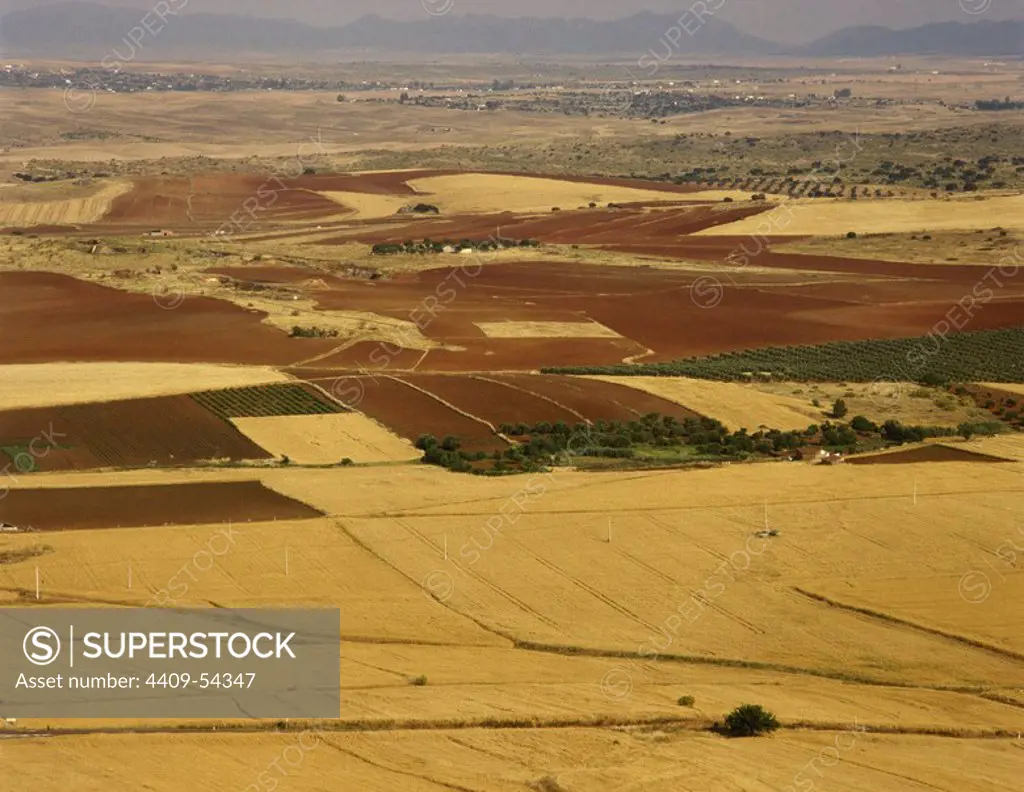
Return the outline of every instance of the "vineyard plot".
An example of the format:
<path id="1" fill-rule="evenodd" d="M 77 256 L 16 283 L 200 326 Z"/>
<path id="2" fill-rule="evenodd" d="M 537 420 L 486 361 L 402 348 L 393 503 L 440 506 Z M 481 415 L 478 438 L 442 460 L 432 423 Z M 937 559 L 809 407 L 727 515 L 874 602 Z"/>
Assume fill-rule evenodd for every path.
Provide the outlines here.
<path id="1" fill-rule="evenodd" d="M 313 386 L 304 384 L 282 384 L 236 388 L 196 393 L 191 396 L 198 404 L 224 419 L 250 417 L 270 417 L 304 415 L 333 414 L 346 412 L 345 408 L 328 398 Z"/>

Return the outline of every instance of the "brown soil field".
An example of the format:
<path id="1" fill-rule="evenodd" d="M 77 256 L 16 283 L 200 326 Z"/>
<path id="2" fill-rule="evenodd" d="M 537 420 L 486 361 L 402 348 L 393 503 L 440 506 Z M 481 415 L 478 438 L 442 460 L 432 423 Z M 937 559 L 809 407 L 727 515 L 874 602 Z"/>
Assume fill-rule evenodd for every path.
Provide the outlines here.
<path id="1" fill-rule="evenodd" d="M 312 368 L 294 372 L 331 392 L 344 403 L 350 404 L 412 441 L 422 434 L 459 436 L 468 450 L 501 447 L 502 442 L 488 433 L 485 425 L 474 421 L 413 389 L 399 390 L 401 380 L 438 397 L 459 410 L 498 427 L 504 423 L 564 422 L 570 425 L 589 420 L 634 420 L 652 412 L 679 418 L 698 417 L 698 413 L 666 399 L 621 385 L 589 379 L 533 374 L 426 374 L 400 373 L 394 378 L 386 377 L 352 376 L 340 371 L 330 377 Z M 398 409 L 391 401 L 403 400 L 406 408 Z M 373 386 L 374 378 L 383 391 L 379 393 Z"/>
<path id="2" fill-rule="evenodd" d="M 223 227 L 233 234 L 237 229 L 230 218 L 237 212 L 240 219 L 236 225 L 255 230 L 261 227 L 301 221 L 313 221 L 331 217 L 338 218 L 346 213 L 344 207 L 313 191 L 302 187 L 296 180 L 257 175 L 220 174 L 208 176 L 136 177 L 132 191 L 115 198 L 106 214 L 92 225 L 97 230 L 124 228 L 139 226 L 189 232 L 211 232 Z M 246 214 L 244 207 L 247 200 L 253 203 L 254 214 Z"/>
<path id="3" fill-rule="evenodd" d="M 434 398 L 388 375 L 351 376 L 344 374 L 334 377 L 323 378 L 322 374 L 311 372 L 306 377 L 332 395 L 342 403 L 363 413 L 413 443 L 422 434 L 433 434 L 439 437 L 452 435 L 460 438 L 463 448 L 469 451 L 490 450 L 507 446 L 485 424 L 457 412 Z"/>
<path id="4" fill-rule="evenodd" d="M 520 370 L 553 365 L 561 358 L 598 366 L 651 352 L 650 361 L 761 346 L 926 335 L 978 282 L 977 268 L 878 263 L 765 253 L 754 261 L 790 270 L 815 269 L 815 277 L 792 271 L 771 279 L 745 269 L 666 269 L 537 261 L 468 264 L 400 274 L 374 283 L 350 282 L 310 294 L 324 311 L 359 308 L 398 320 L 420 319 L 423 334 L 449 349 L 432 349 L 417 370 Z M 552 339 L 536 344 L 487 338 L 477 325 L 483 322 L 578 322 L 592 320 L 622 335 L 622 339 Z M 973 310 L 968 329 L 989 329 L 1019 324 L 1024 308 L 1024 284 L 1007 283 L 999 298 Z M 725 259 L 728 249 L 703 249 L 702 257 Z M 437 304 L 431 315 L 423 306 Z"/>
<path id="5" fill-rule="evenodd" d="M 34 489 L 11 489 L 0 503 L 0 520 L 20 527 L 30 526 L 37 531 L 62 531 L 172 525 L 192 525 L 216 523 L 307 519 L 322 516 L 317 510 L 265 487 L 258 480 L 237 482 L 159 485 L 147 486 L 61 487 Z"/>
<path id="6" fill-rule="evenodd" d="M 0 446 L 13 463 L 23 474 L 33 470 L 50 471 L 107 467 L 138 467 L 155 463 L 159 465 L 188 465 L 215 459 L 250 460 L 267 459 L 272 456 L 232 426 L 201 406 L 188 395 L 29 409 L 0 412 Z M 31 443 L 33 450 L 43 449 L 34 454 L 28 452 Z"/>
<path id="7" fill-rule="evenodd" d="M 495 373 L 487 377 L 505 382 L 556 402 L 590 420 L 609 420 L 630 421 L 652 412 L 673 416 L 679 419 L 699 416 L 692 409 L 669 400 L 622 385 L 585 378 L 550 375 Z"/>
<path id="8" fill-rule="evenodd" d="M 929 444 L 909 449 L 851 457 L 846 460 L 848 464 L 861 465 L 884 465 L 939 462 L 980 463 L 1008 463 L 1012 460 L 975 451 L 939 444 Z"/>
<path id="9" fill-rule="evenodd" d="M 571 425 L 581 420 L 571 411 L 534 395 L 500 383 L 477 377 L 454 375 L 402 375 L 402 379 L 434 394 L 468 413 L 484 419 L 497 427 L 503 423 L 515 423 L 564 422 Z M 450 433 L 437 431 L 432 433 L 439 436 Z"/>
<path id="10" fill-rule="evenodd" d="M 55 361 L 123 361 L 224 362 L 285 365 L 331 349 L 336 344 L 326 339 L 289 339 L 286 334 L 260 322 L 261 315 L 220 300 L 188 296 L 160 306 L 150 295 L 126 292 L 52 273 L 0 272 L 0 335 L 6 340 L 0 355 L 2 363 L 47 363 Z"/>

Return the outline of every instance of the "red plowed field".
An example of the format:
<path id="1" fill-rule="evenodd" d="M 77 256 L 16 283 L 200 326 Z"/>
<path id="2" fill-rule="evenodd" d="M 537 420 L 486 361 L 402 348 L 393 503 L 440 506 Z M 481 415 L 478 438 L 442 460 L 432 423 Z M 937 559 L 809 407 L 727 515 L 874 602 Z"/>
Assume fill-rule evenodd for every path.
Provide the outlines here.
<path id="1" fill-rule="evenodd" d="M 266 488 L 258 481 L 112 487 L 26 489 L 12 489 L 0 503 L 0 520 L 19 527 L 31 527 L 41 531 L 56 531 L 173 525 L 196 525 L 233 522 L 309 519 L 323 515 L 311 507 Z"/>
<path id="2" fill-rule="evenodd" d="M 501 383 L 471 376 L 449 375 L 402 375 L 402 379 L 431 392 L 465 411 L 482 418 L 497 426 L 503 423 L 515 423 L 564 422 L 571 425 L 580 421 L 580 416 L 565 408 L 527 392 Z"/>
<path id="3" fill-rule="evenodd" d="M 302 186 L 301 181 L 258 174 L 215 174 L 194 177 L 174 176 L 153 176 L 136 178 L 132 191 L 115 199 L 99 226 L 141 226 L 199 232 L 212 231 L 221 227 L 232 230 L 232 214 L 242 218 L 235 223 L 248 231 L 285 222 L 309 220 L 345 214 L 346 210 L 328 198 Z"/>
<path id="4" fill-rule="evenodd" d="M 846 463 L 858 465 L 903 464 L 932 462 L 1008 463 L 1012 461 L 1003 458 L 962 449 L 936 444 L 923 446 L 903 451 L 849 458 Z"/>
<path id="5" fill-rule="evenodd" d="M 557 402 L 565 407 L 583 415 L 591 421 L 602 420 L 630 421 L 652 412 L 669 415 L 681 420 L 690 417 L 701 417 L 697 413 L 660 397 L 617 384 L 582 378 L 551 375 L 513 374 L 494 374 L 487 377 L 506 382 Z"/>
<path id="6" fill-rule="evenodd" d="M 270 454 L 188 396 L 175 396 L 0 412 L 0 459 L 6 464 L 6 455 L 21 472 L 29 472 L 30 464 L 42 471 L 115 467 L 141 467 L 154 462 L 160 466 L 185 465 L 209 459 L 269 459 Z M 34 438 L 39 438 L 30 446 L 37 454 L 26 453 Z"/>
<path id="7" fill-rule="evenodd" d="M 150 295 L 125 292 L 51 273 L 11 272 L 0 273 L 0 363 L 27 363 L 61 361 L 218 362 L 284 365 L 330 350 L 336 343 L 329 339 L 290 339 L 281 331 L 261 323 L 261 315 L 219 300 L 188 296 L 175 309 L 164 309 Z"/>
<path id="8" fill-rule="evenodd" d="M 349 376 L 342 374 L 336 377 L 307 376 L 344 404 L 357 409 L 391 429 L 395 433 L 414 442 L 420 435 L 431 434 L 441 438 L 446 435 L 459 436 L 463 448 L 470 451 L 489 450 L 506 447 L 505 443 L 493 434 L 485 424 L 461 414 L 428 395 L 388 376 Z"/>

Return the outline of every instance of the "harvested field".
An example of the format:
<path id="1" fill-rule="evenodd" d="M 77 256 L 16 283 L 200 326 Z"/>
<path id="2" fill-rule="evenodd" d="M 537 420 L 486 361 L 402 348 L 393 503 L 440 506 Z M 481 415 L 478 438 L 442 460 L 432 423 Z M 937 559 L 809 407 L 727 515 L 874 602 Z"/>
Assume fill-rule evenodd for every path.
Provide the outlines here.
<path id="1" fill-rule="evenodd" d="M 1010 196 L 974 196 L 946 199 L 862 201 L 806 199 L 788 202 L 787 219 L 782 233 L 792 236 L 813 236 L 844 235 L 851 231 L 861 234 L 926 231 L 991 229 L 997 227 L 1024 229 L 1024 195 Z M 742 235 L 756 232 L 759 220 L 754 217 L 696 232 L 700 235 Z"/>
<path id="2" fill-rule="evenodd" d="M 618 338 L 620 334 L 595 322 L 482 322 L 476 324 L 488 338 Z"/>
<path id="3" fill-rule="evenodd" d="M 340 413 L 346 410 L 315 387 L 303 384 L 281 384 L 240 388 L 231 388 L 192 394 L 192 398 L 199 404 L 221 418 L 231 418 L 316 415 Z"/>
<path id="4" fill-rule="evenodd" d="M 219 300 L 185 295 L 171 303 L 173 311 L 163 307 L 149 294 L 130 293 L 56 274 L 37 272 L 0 272 L 0 334 L 6 341 L 0 355 L 1 363 L 50 363 L 56 361 L 113 361 L 210 362 L 284 365 L 331 349 L 336 345 L 329 339 L 289 339 L 285 333 L 261 322 L 262 315 Z"/>
<path id="5" fill-rule="evenodd" d="M 514 790 L 601 792 L 612 789 L 672 792 L 686 787 L 734 792 L 747 788 L 785 789 L 801 768 L 823 769 L 830 792 L 884 792 L 933 787 L 964 792 L 1011 792 L 1016 789 L 1019 758 L 1012 740 L 948 739 L 932 736 L 862 734 L 852 731 L 852 722 L 837 724 L 834 731 L 796 731 L 779 734 L 770 740 L 729 740 L 666 725 L 631 728 L 559 728 L 543 730 L 440 729 L 430 732 L 271 734 L 91 734 L 18 740 L 18 769 L 9 792 L 30 792 L 45 785 L 56 765 L 81 782 L 80 792 L 132 792 L 140 777 L 152 778 L 152 792 L 174 792 L 176 770 L 204 757 L 189 774 L 197 790 L 242 789 L 256 777 L 253 771 L 301 743 L 303 762 L 288 770 L 289 787 L 299 792 L 326 788 L 357 789 L 363 792 L 433 792 L 443 789 L 507 792 Z M 102 786 L 91 783 L 99 756 L 107 763 Z"/>
<path id="6" fill-rule="evenodd" d="M 609 377 L 601 376 L 594 379 L 640 390 L 682 405 L 700 414 L 717 419 L 733 431 L 745 427 L 752 431 L 764 427 L 782 430 L 803 429 L 821 419 L 822 411 L 811 407 L 809 403 L 796 398 L 763 393 L 754 386 L 678 377 Z"/>
<path id="7" fill-rule="evenodd" d="M 986 388 L 1024 397 L 1024 383 L 977 383 L 981 387 Z"/>
<path id="8" fill-rule="evenodd" d="M 0 459 L 6 464 L 8 456 L 14 469 L 22 473 L 107 467 L 178 466 L 213 460 L 265 460 L 271 455 L 187 395 L 18 410 L 0 412 Z"/>
<path id="9" fill-rule="evenodd" d="M 197 389 L 213 389 L 226 387 L 256 385 L 288 381 L 286 376 L 270 367 L 160 363 L 41 363 L 31 364 L 0 365 L 0 410 L 119 400 L 188 393 Z"/>
<path id="10" fill-rule="evenodd" d="M 414 190 L 426 196 L 446 214 L 485 213 L 507 211 L 524 213 L 550 211 L 555 206 L 567 209 L 591 203 L 660 201 L 666 197 L 663 191 L 622 186 L 530 176 L 480 173 L 462 173 L 450 175 L 410 179 L 406 181 Z"/>
<path id="11" fill-rule="evenodd" d="M 195 525 L 234 522 L 306 519 L 323 516 L 313 508 L 266 488 L 258 481 L 243 482 L 158 485 L 143 487 L 117 486 L 75 488 L 11 489 L 0 503 L 0 520 L 21 527 L 29 526 L 38 531 L 62 531 L 172 525 Z"/>
<path id="12" fill-rule="evenodd" d="M 1013 460 L 962 448 L 949 446 L 942 444 L 928 444 L 909 449 L 862 455 L 847 458 L 847 463 L 857 465 L 884 465 L 935 462 L 983 463 L 1007 463 Z"/>
<path id="13" fill-rule="evenodd" d="M 411 443 L 393 434 L 381 425 L 359 413 L 326 415 L 300 415 L 281 417 L 236 418 L 231 422 L 247 437 L 276 456 L 287 456 L 292 462 L 300 464 L 336 464 L 346 457 L 357 463 L 370 463 L 417 460 L 423 455 Z"/>

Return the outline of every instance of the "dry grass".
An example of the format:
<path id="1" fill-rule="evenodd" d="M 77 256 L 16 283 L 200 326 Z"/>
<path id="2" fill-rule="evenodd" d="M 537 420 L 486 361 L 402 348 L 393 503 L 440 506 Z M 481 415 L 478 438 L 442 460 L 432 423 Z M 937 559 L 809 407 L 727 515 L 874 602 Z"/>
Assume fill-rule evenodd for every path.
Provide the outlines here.
<path id="1" fill-rule="evenodd" d="M 854 240 L 842 236 L 803 239 L 772 246 L 774 251 L 900 262 L 935 264 L 975 265 L 989 267 L 1002 263 L 1013 257 L 1021 242 L 1021 234 L 1001 236 L 999 232 L 979 231 L 947 231 L 928 234 L 883 234 L 859 235 Z"/>
<path id="2" fill-rule="evenodd" d="M 975 407 L 969 399 L 960 399 L 940 389 L 923 387 L 910 383 L 886 383 L 884 388 L 869 384 L 775 382 L 748 384 L 718 382 L 677 377 L 615 377 L 599 376 L 594 378 L 636 388 L 662 397 L 720 421 L 733 430 L 744 427 L 753 431 L 759 428 L 770 428 L 783 430 L 802 429 L 829 419 L 835 401 L 842 398 L 848 407 L 847 421 L 860 414 L 877 423 L 893 418 L 911 425 L 956 426 L 965 421 L 991 418 L 986 412 Z"/>
<path id="3" fill-rule="evenodd" d="M 791 210 L 778 219 L 778 235 L 817 236 L 843 235 L 852 231 L 858 234 L 909 232 L 940 230 L 1009 228 L 1024 229 L 1024 195 L 1007 196 L 967 196 L 949 199 L 863 201 L 808 199 L 793 200 L 787 204 Z M 698 235 L 739 235 L 755 233 L 764 218 L 756 216 L 699 231 Z"/>
<path id="4" fill-rule="evenodd" d="M 925 387 L 912 383 L 887 383 L 875 384 L 853 383 L 781 383 L 759 383 L 753 386 L 763 393 L 803 400 L 806 408 L 812 411 L 816 423 L 829 418 L 835 401 L 840 398 L 845 401 L 848 411 L 845 420 L 861 415 L 877 423 L 892 419 L 911 425 L 921 425 L 954 427 L 966 421 L 977 420 L 991 420 L 991 414 L 976 407 L 970 398 L 959 398 L 939 388 Z"/>
<path id="5" fill-rule="evenodd" d="M 286 456 L 298 464 L 336 464 L 346 457 L 358 463 L 417 460 L 421 455 L 409 442 L 399 437 L 371 419 L 358 413 L 343 414 L 249 418 L 237 418 L 232 421 L 242 432 L 259 445 L 277 456 Z"/>
<path id="6" fill-rule="evenodd" d="M 16 409 L 28 407 L 41 407 L 180 394 L 194 391 L 246 386 L 289 381 L 287 376 L 269 367 L 200 364 L 148 363 L 50 363 L 46 364 L 20 364 L 0 366 L 0 409 Z"/>
<path id="7" fill-rule="evenodd" d="M 364 220 L 369 219 L 376 219 L 394 216 L 399 209 L 414 201 L 414 197 L 406 195 L 382 195 L 365 193 L 343 192 L 321 192 L 320 194 L 342 205 L 352 212 L 346 219 Z"/>
<path id="8" fill-rule="evenodd" d="M 504 321 L 506 322 L 479 322 L 475 325 L 489 338 L 617 338 L 622 337 L 613 330 L 596 322 Z"/>
<path id="9" fill-rule="evenodd" d="M 96 189 L 91 188 L 83 190 L 87 195 L 80 197 L 72 197 L 49 200 L 43 197 L 52 191 L 41 190 L 35 194 L 26 188 L 4 192 L 0 204 L 0 226 L 71 225 L 97 222 L 107 213 L 113 200 L 133 188 L 128 181 L 111 181 Z"/>
<path id="10" fill-rule="evenodd" d="M 690 199 L 690 195 L 679 195 L 651 190 L 562 181 L 558 179 L 473 173 L 439 176 L 410 180 L 409 185 L 424 194 L 424 198 L 447 214 L 484 213 L 507 211 L 524 213 L 535 212 L 548 212 L 554 207 L 572 209 L 592 203 L 604 205 L 610 202 L 657 202 L 676 199 Z"/>
<path id="11" fill-rule="evenodd" d="M 806 400 L 787 395 L 767 393 L 754 386 L 677 377 L 627 377 L 597 376 L 592 378 L 635 388 L 661 397 L 718 420 L 733 430 L 745 427 L 753 431 L 760 427 L 775 428 L 782 430 L 803 429 L 821 419 L 821 411 L 815 408 Z"/>
<path id="12" fill-rule="evenodd" d="M 855 734 L 852 722 L 832 732 L 792 732 L 769 739 L 735 741 L 668 728 L 517 730 L 474 729 L 454 731 L 381 733 L 96 735 L 21 740 L 4 751 L 17 755 L 17 770 L 8 780 L 10 792 L 27 792 L 48 786 L 57 766 L 65 788 L 81 792 L 130 792 L 145 778 L 152 792 L 173 792 L 180 787 L 180 768 L 189 767 L 190 785 L 199 790 L 244 789 L 261 779 L 287 782 L 288 789 L 305 792 L 321 789 L 426 792 L 444 788 L 500 792 L 565 789 L 580 792 L 641 788 L 648 792 L 674 792 L 680 788 L 713 789 L 728 792 L 759 788 L 783 789 L 820 772 L 832 792 L 899 792 L 909 785 L 972 792 L 1013 792 L 1019 784 L 1019 750 L 1012 740 L 948 740 L 941 737 Z"/>

